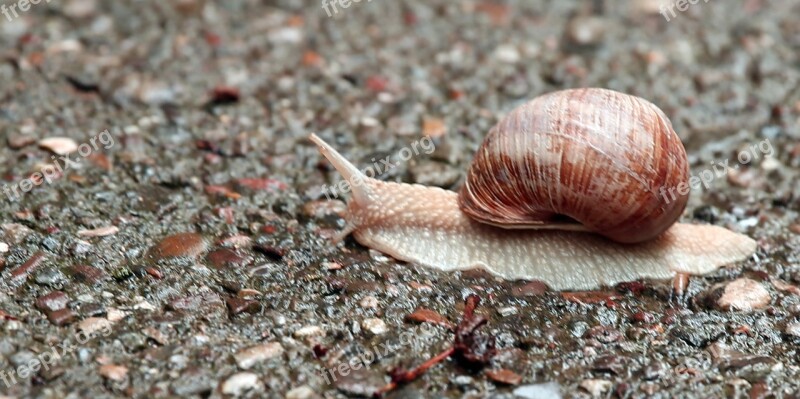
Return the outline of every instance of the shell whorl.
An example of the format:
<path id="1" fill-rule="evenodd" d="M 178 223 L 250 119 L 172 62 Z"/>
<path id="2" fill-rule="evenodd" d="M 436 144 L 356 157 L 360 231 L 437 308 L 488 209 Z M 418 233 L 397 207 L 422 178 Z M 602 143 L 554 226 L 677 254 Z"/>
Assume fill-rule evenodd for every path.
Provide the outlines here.
<path id="1" fill-rule="evenodd" d="M 559 91 L 540 96 L 512 111 L 491 130 L 476 154 L 467 174 L 467 179 L 459 194 L 459 205 L 464 212 L 481 222 L 507 228 L 552 228 L 559 225 L 568 230 L 591 230 L 619 242 L 630 243 L 650 240 L 667 230 L 678 218 L 686 206 L 688 193 L 681 195 L 676 188 L 689 178 L 688 162 L 684 147 L 668 119 L 660 109 L 644 99 L 605 89 L 588 88 Z"/>

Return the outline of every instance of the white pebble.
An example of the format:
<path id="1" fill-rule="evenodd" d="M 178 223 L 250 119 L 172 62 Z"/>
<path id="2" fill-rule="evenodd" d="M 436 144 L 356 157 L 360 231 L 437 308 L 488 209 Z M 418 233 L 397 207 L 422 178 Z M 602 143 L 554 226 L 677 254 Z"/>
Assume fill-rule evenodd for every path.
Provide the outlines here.
<path id="1" fill-rule="evenodd" d="M 256 364 L 282 355 L 284 351 L 283 347 L 277 341 L 251 347 L 241 350 L 234 355 L 234 358 L 238 366 L 243 369 L 248 369 Z"/>
<path id="2" fill-rule="evenodd" d="M 293 336 L 296 338 L 309 340 L 309 339 L 317 337 L 324 336 L 325 334 L 324 330 L 320 327 L 315 325 L 308 325 L 310 326 L 305 326 L 294 332 Z"/>
<path id="3" fill-rule="evenodd" d="M 769 305 L 771 301 L 771 297 L 769 291 L 760 283 L 751 279 L 745 278 L 740 278 L 730 283 L 725 287 L 722 296 L 718 299 L 718 304 L 723 310 L 746 311 L 744 312 L 762 309 Z"/>
<path id="4" fill-rule="evenodd" d="M 78 231 L 77 235 L 84 237 L 102 237 L 116 234 L 119 230 L 119 228 L 115 226 L 105 226 L 107 227 L 102 227 L 94 229 L 88 230 L 82 230 Z"/>
<path id="5" fill-rule="evenodd" d="M 367 296 L 363 298 L 362 298 L 359 303 L 362 308 L 371 308 L 373 309 L 378 307 L 378 300 L 376 297 L 372 296 Z"/>
<path id="6" fill-rule="evenodd" d="M 603 393 L 609 391 L 612 385 L 611 381 L 596 379 L 588 379 L 581 382 L 580 387 L 584 389 L 594 397 L 601 397 Z"/>
<path id="7" fill-rule="evenodd" d="M 560 386 L 554 382 L 549 382 L 549 383 L 526 385 L 515 388 L 513 394 L 517 397 L 528 399 L 561 399 Z"/>
<path id="8" fill-rule="evenodd" d="M 240 372 L 229 377 L 222 385 L 221 389 L 223 394 L 229 395 L 237 397 L 243 395 L 245 392 L 258 389 L 260 385 L 258 375 L 248 372 Z"/>
<path id="9" fill-rule="evenodd" d="M 52 152 L 57 155 L 64 155 L 72 153 L 78 150 L 78 145 L 73 139 L 64 137 L 52 137 L 50 138 L 46 138 L 39 141 L 39 146 L 42 148 Z"/>
<path id="10" fill-rule="evenodd" d="M 787 335 L 790 335 L 795 337 L 800 338 L 800 323 L 793 323 L 786 326 L 785 331 Z"/>
<path id="11" fill-rule="evenodd" d="M 372 318 L 366 319 L 362 322 L 362 328 L 367 331 L 374 335 L 380 335 L 386 333 L 388 329 L 384 321 L 380 319 L 376 318 Z"/>
<path id="12" fill-rule="evenodd" d="M 498 309 L 498 313 L 499 312 L 501 316 L 506 317 L 517 314 L 518 312 L 517 308 L 512 306 L 508 307 L 506 307 Z"/>
<path id="13" fill-rule="evenodd" d="M 517 63 L 521 59 L 520 54 L 516 47 L 512 45 L 504 44 L 497 47 L 494 53 L 495 58 L 500 61 L 506 63 L 513 64 Z"/>
<path id="14" fill-rule="evenodd" d="M 126 379 L 128 371 L 127 367 L 116 365 L 111 364 L 107 364 L 100 367 L 99 372 L 102 376 L 110 380 L 117 381 L 122 381 Z"/>
<path id="15" fill-rule="evenodd" d="M 775 170 L 780 169 L 782 165 L 780 161 L 773 157 L 767 157 L 762 161 L 761 166 L 761 168 L 766 171 L 771 171 Z"/>
<path id="16" fill-rule="evenodd" d="M 286 399 L 309 399 L 314 397 L 315 393 L 310 387 L 304 385 L 293 389 L 287 392 Z"/>
<path id="17" fill-rule="evenodd" d="M 104 318 L 94 317 L 90 317 L 81 321 L 78 325 L 78 329 L 86 334 L 93 334 L 101 330 L 111 330 L 112 322 Z"/>
<path id="18" fill-rule="evenodd" d="M 115 308 L 108 308 L 106 317 L 111 323 L 119 321 L 123 319 L 129 315 L 129 313 Z"/>

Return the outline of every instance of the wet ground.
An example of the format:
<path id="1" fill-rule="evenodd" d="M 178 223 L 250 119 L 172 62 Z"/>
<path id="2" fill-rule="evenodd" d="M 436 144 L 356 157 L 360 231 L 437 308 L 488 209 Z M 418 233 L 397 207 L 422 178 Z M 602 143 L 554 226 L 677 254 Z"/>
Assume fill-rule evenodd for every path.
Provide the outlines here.
<path id="1" fill-rule="evenodd" d="M 0 170 L 5 187 L 0 202 L 0 398 L 335 397 L 369 395 L 388 384 L 393 367 L 411 368 L 448 349 L 470 294 L 481 298 L 475 313 L 488 319 L 478 331 L 457 330 L 475 341 L 486 363 L 471 368 L 463 356 L 447 359 L 386 397 L 548 398 L 553 397 L 797 397 L 800 386 L 800 143 L 800 4 L 792 1 L 703 1 L 660 14 L 657 0 L 569 2 L 515 1 L 364 1 L 326 11 L 318 1 L 124 1 L 57 0 L 17 6 L 0 20 Z M 665 110 L 686 145 L 694 174 L 726 161 L 736 167 L 694 192 L 682 221 L 717 224 L 753 237 L 760 245 L 755 258 L 691 281 L 685 305 L 670 300 L 670 282 L 636 282 L 589 293 L 544 292 L 539 283 L 503 282 L 480 272 L 444 273 L 392 260 L 348 240 L 337 248 L 329 240 L 342 226 L 343 201 L 326 199 L 325 188 L 339 178 L 305 138 L 315 130 L 363 168 L 428 135 L 435 138 L 436 151 L 418 154 L 381 175 L 381 179 L 457 188 L 474 150 L 489 128 L 511 108 L 543 92 L 579 86 L 602 86 L 648 98 Z"/>

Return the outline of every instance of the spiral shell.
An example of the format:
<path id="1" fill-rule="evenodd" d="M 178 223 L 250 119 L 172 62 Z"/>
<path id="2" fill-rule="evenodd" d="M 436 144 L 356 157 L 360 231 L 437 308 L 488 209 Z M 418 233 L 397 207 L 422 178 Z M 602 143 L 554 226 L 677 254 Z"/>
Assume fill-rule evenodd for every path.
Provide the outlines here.
<path id="1" fill-rule="evenodd" d="M 477 221 L 506 228 L 561 228 L 569 230 L 590 230 L 622 243 L 632 243 L 650 240 L 662 233 L 678 219 L 688 201 L 688 190 L 677 188 L 688 181 L 688 163 L 685 150 L 666 115 L 653 104 L 641 98 L 605 89 L 587 88 L 559 91 L 540 96 L 517 108 L 493 127 L 476 154 L 458 198 L 460 209 Z"/>

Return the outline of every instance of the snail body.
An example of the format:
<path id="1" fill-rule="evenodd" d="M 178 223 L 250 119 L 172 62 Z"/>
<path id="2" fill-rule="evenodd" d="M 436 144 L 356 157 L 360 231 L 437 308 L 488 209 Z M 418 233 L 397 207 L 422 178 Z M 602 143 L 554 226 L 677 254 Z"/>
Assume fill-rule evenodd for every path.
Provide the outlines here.
<path id="1" fill-rule="evenodd" d="M 686 205 L 685 197 L 667 202 L 657 195 L 659 185 L 677 184 L 689 174 L 684 150 L 665 116 L 654 105 L 635 97 L 600 89 L 583 89 L 550 93 L 520 107 L 494 127 L 479 150 L 460 193 L 413 184 L 385 182 L 369 178 L 315 134 L 310 138 L 353 188 L 346 215 L 347 225 L 341 236 L 352 234 L 359 243 L 405 261 L 447 271 L 480 268 L 506 279 L 540 280 L 554 289 L 589 289 L 647 278 L 658 279 L 710 273 L 721 266 L 746 259 L 754 253 L 757 243 L 748 237 L 717 226 L 674 223 Z M 625 150 L 621 160 L 612 158 L 613 147 L 595 137 L 603 126 L 621 128 L 642 150 Z M 578 152 L 590 153 L 583 162 L 600 163 L 594 172 L 580 169 Z M 632 107 L 628 112 L 602 111 L 603 101 L 609 106 Z M 626 194 L 648 203 L 625 202 Z M 554 165 L 575 168 L 575 172 L 553 169 Z M 648 158 L 652 152 L 667 159 L 655 161 Z M 634 117 L 635 121 L 619 122 L 619 118 Z M 653 134 L 653 126 L 661 130 Z"/>

